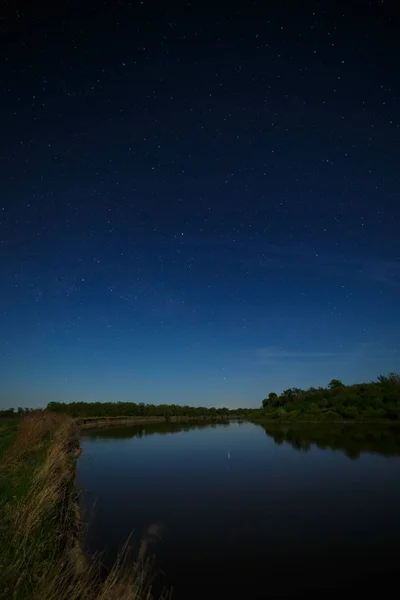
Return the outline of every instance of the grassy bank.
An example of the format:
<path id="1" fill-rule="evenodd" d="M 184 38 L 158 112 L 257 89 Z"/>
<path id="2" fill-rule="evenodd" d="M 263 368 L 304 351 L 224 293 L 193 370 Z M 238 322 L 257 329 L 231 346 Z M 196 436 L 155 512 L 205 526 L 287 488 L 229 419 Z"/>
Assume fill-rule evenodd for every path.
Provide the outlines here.
<path id="1" fill-rule="evenodd" d="M 106 600 L 151 599 L 150 563 L 142 547 L 136 560 L 129 563 L 127 549 L 104 581 L 100 579 L 99 559 L 84 557 L 80 549 L 82 534 L 74 487 L 75 465 L 79 450 L 77 425 L 72 418 L 57 414 L 37 412 L 22 419 L 0 422 L 0 529 L 0 598 L 19 600 Z"/>
<path id="2" fill-rule="evenodd" d="M 2 419 L 0 422 L 0 465 L 2 462 L 2 458 L 5 454 L 9 447 L 14 443 L 16 439 L 19 422 L 17 419 Z"/>

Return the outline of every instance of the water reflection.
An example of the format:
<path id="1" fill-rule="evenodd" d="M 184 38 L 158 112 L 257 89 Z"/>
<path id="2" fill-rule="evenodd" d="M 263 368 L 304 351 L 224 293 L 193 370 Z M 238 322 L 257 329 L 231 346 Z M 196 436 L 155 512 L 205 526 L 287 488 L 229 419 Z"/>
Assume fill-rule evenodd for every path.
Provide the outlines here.
<path id="1" fill-rule="evenodd" d="M 174 588 L 174 600 L 239 597 L 251 600 L 335 585 L 345 585 L 374 574 L 377 584 L 387 580 L 388 569 L 397 569 L 397 553 L 392 551 L 400 536 L 400 459 L 400 427 L 371 425 L 286 423 L 174 422 L 98 429 L 86 432 L 81 441 L 83 451 L 78 462 L 78 482 L 82 485 L 81 506 L 83 519 L 90 524 L 86 544 L 88 552 L 103 552 L 103 565 L 110 567 L 129 535 L 135 547 L 155 522 L 163 527 L 154 544 L 155 570 L 160 574 L 159 584 Z"/>
<path id="2" fill-rule="evenodd" d="M 84 431 L 83 439 L 87 438 L 103 440 L 109 439 L 113 440 L 120 439 L 141 438 L 157 434 L 164 435 L 212 428 L 229 427 L 231 422 L 225 420 L 219 421 L 208 421 L 186 422 L 181 423 L 177 422 L 149 423 L 143 424 L 115 426 L 105 428 L 91 429 Z"/>
<path id="3" fill-rule="evenodd" d="M 272 437 L 276 445 L 289 444 L 296 450 L 302 452 L 308 452 L 314 446 L 322 450 L 329 449 L 343 452 L 351 459 L 358 459 L 362 453 L 372 453 L 388 456 L 400 456 L 400 426 L 396 425 L 354 424 L 337 424 L 303 423 L 289 424 L 266 422 L 261 424 L 267 436 Z"/>
<path id="4" fill-rule="evenodd" d="M 329 449 L 344 452 L 350 459 L 358 459 L 362 453 L 373 453 L 385 456 L 400 456 L 400 425 L 333 423 L 328 424 L 320 423 L 278 423 L 269 421 L 258 424 L 277 445 L 290 444 L 293 449 L 302 452 L 308 452 L 314 447 L 324 450 Z M 209 429 L 229 428 L 231 423 L 225 420 L 213 422 L 207 421 L 189 422 L 153 423 L 118 426 L 88 430 L 84 432 L 83 439 L 99 440 L 103 441 L 121 439 L 142 438 L 154 435 L 165 435 Z M 244 421 L 238 420 L 234 423 L 241 425 Z"/>

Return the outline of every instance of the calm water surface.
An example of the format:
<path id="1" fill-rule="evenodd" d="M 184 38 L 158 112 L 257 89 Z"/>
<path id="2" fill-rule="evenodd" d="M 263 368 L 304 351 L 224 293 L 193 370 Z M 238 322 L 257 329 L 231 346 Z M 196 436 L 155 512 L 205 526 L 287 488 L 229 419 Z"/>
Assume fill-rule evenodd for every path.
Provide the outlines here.
<path id="1" fill-rule="evenodd" d="M 252 599 L 325 586 L 360 584 L 368 575 L 373 583 L 387 581 L 391 572 L 397 568 L 400 533 L 400 428 L 350 425 L 260 425 L 232 422 L 228 424 L 198 425 L 163 424 L 98 430 L 85 434 L 81 441 L 83 451 L 78 466 L 78 482 L 83 488 L 81 500 L 85 518 L 90 520 L 87 543 L 88 549 L 105 551 L 104 562 L 109 565 L 133 529 L 137 539 L 144 535 L 150 526 L 157 524 L 161 532 L 152 545 L 161 582 L 174 586 L 173 599 L 242 597 Z"/>

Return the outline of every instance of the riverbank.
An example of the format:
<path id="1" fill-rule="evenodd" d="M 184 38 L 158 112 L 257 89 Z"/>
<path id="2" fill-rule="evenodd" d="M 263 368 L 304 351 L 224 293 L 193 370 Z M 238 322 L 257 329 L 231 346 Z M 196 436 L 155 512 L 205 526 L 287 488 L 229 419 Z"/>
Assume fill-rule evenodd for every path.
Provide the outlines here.
<path id="1" fill-rule="evenodd" d="M 38 412 L 27 416 L 23 419 L 0 423 L 0 529 L 0 598 L 18 600 L 137 600 L 142 597 L 151 600 L 150 585 L 150 562 L 145 555 L 128 565 L 126 551 L 105 579 L 100 579 L 99 561 L 95 558 L 85 557 L 81 549 L 83 534 L 83 527 L 80 521 L 76 490 L 74 485 L 76 460 L 80 452 L 78 432 L 78 424 L 70 417 L 49 413 Z"/>
<path id="2" fill-rule="evenodd" d="M 369 419 L 327 420 L 321 420 L 306 418 L 307 417 L 294 419 L 276 418 L 265 416 L 259 417 L 252 417 L 245 420 L 257 424 L 268 423 L 272 423 L 291 425 L 300 424 L 312 424 L 324 426 L 328 426 L 332 424 L 349 425 L 359 424 L 362 425 L 372 425 L 374 424 L 379 426 L 386 425 L 400 425 L 400 420 L 378 419 L 373 420 Z"/>

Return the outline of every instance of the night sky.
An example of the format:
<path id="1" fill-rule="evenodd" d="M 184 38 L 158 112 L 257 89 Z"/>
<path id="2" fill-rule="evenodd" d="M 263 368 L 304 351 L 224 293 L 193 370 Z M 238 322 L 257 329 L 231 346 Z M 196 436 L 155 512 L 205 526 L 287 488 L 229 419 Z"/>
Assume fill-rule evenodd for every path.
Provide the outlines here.
<path id="1" fill-rule="evenodd" d="M 123 400 L 223 406 L 258 406 L 268 393 L 293 386 L 325 385 L 334 376 L 348 384 L 399 369 L 400 327 L 400 136 L 399 19 L 392 2 L 286 2 L 248 1 L 235 2 L 59 1 L 47 9 L 11 2 L 0 10 L 0 165 L 0 269 L 0 389 L 2 406 L 42 406 L 51 400 Z"/>

